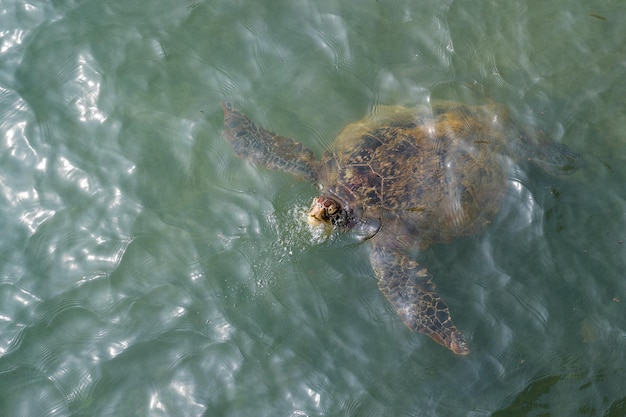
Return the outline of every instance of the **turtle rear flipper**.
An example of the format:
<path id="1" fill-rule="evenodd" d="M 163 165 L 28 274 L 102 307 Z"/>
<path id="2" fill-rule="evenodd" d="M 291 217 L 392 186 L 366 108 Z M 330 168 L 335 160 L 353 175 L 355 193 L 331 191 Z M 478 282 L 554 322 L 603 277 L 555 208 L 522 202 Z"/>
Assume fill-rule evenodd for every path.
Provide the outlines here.
<path id="1" fill-rule="evenodd" d="M 227 102 L 221 102 L 224 112 L 224 121 L 225 129 L 224 136 L 232 145 L 237 155 L 269 169 L 280 170 L 313 182 L 317 181 L 319 163 L 312 151 L 293 139 L 279 135 L 256 125 L 252 120 Z"/>
<path id="2" fill-rule="evenodd" d="M 555 142 L 546 137 L 544 133 L 540 131 L 536 131 L 519 129 L 517 140 L 512 140 L 510 144 L 510 149 L 514 157 L 525 157 L 528 161 L 532 162 L 550 175 L 569 174 L 574 172 L 585 165 L 584 159 L 564 144 Z"/>
<path id="3" fill-rule="evenodd" d="M 584 162 L 579 155 L 571 151 L 566 145 L 550 142 L 546 142 L 534 147 L 531 152 L 529 158 L 540 167 L 549 174 L 553 175 L 564 174 L 569 174 L 575 172 Z"/>
<path id="4" fill-rule="evenodd" d="M 409 329 L 426 334 L 438 343 L 448 348 L 458 355 L 467 355 L 470 351 L 463 335 L 452 322 L 447 305 L 436 292 L 436 288 L 432 281 L 432 277 L 425 268 L 421 267 L 413 260 L 407 257 L 403 252 L 387 248 L 383 245 L 374 243 L 371 254 L 371 263 L 378 279 L 379 288 L 396 310 L 398 314 Z"/>

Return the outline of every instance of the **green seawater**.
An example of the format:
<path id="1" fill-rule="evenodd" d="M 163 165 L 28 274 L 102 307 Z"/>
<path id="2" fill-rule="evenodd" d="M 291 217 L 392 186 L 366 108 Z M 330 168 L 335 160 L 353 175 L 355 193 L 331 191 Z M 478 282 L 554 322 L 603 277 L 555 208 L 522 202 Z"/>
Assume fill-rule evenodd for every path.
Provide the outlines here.
<path id="1" fill-rule="evenodd" d="M 402 0 L 149 0 L 3 0 L 0 4 L 0 417 L 60 416 L 414 416 L 419 417 L 626 416 L 626 19 L 624 3 L 613 0 L 500 1 Z M 483 233 L 421 252 L 417 260 L 428 268 L 473 352 L 460 358 L 421 335 L 408 332 L 381 294 L 369 265 L 367 244 L 314 238 L 302 219 L 316 191 L 314 186 L 238 159 L 222 135 L 221 100 L 230 100 L 261 123 L 322 153 L 342 126 L 385 104 L 422 104 L 437 98 L 469 101 L 485 97 L 506 105 L 515 119 L 581 154 L 577 172 L 554 176 L 526 163 L 511 172 L 511 186 L 499 215 Z"/>

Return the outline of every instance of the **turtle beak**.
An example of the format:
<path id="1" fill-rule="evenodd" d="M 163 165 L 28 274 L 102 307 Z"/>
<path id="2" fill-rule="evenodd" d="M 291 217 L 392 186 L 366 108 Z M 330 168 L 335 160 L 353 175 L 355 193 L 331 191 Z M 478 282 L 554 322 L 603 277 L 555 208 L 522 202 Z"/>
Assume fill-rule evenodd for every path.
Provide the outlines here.
<path id="1" fill-rule="evenodd" d="M 322 225 L 328 225 L 329 221 L 326 215 L 326 209 L 319 198 L 315 198 L 309 211 L 307 220 L 310 225 L 314 227 L 318 227 Z"/>

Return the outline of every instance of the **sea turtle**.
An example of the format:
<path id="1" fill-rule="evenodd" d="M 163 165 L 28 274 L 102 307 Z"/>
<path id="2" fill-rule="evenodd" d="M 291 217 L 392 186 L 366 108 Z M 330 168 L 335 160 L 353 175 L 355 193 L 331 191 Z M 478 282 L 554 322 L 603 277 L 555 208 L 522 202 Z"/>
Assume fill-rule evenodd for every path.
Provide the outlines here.
<path id="1" fill-rule="evenodd" d="M 293 139 L 279 135 L 259 126 L 229 103 L 223 101 L 225 137 L 232 145 L 237 155 L 261 166 L 286 172 L 318 184 L 322 194 L 315 198 L 308 215 L 309 223 L 316 225 L 323 224 L 334 230 L 345 231 L 356 227 L 362 230 L 371 247 L 370 260 L 381 290 L 409 329 L 426 334 L 455 353 L 464 355 L 470 352 L 465 338 L 453 323 L 447 305 L 438 294 L 430 273 L 414 260 L 415 251 L 427 248 L 431 243 L 447 241 L 476 232 L 493 218 L 507 189 L 508 176 L 516 156 L 523 156 L 543 163 L 546 167 L 567 169 L 574 156 L 563 146 L 533 137 L 510 121 L 507 111 L 497 104 L 468 105 L 455 102 L 442 102 L 423 107 L 380 106 L 362 120 L 349 124 L 339 133 L 333 146 L 318 160 L 312 151 Z"/>

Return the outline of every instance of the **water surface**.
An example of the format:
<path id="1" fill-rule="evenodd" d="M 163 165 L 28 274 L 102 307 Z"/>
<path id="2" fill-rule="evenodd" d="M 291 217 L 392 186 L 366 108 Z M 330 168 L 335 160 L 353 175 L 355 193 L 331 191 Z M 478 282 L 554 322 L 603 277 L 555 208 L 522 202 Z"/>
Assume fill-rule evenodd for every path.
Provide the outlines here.
<path id="1" fill-rule="evenodd" d="M 619 2 L 562 0 L 550 2 L 352 1 L 134 1 L 5 1 L 0 7 L 0 356 L 0 416 L 500 416 L 623 416 L 626 412 L 626 279 L 625 156 L 626 106 L 626 12 Z M 420 253 L 418 261 L 427 266 L 473 350 L 469 357 L 459 357 L 405 328 L 379 292 L 369 264 L 367 245 L 315 240 L 302 222 L 302 214 L 315 194 L 315 187 L 239 160 L 222 137 L 220 100 L 231 100 L 261 123 L 322 152 L 343 125 L 384 104 L 421 104 L 437 98 L 473 101 L 490 98 L 507 106 L 515 119 L 584 155 L 577 172 L 556 177 L 525 163 L 511 173 L 511 187 L 499 216 L 483 233 Z"/>

